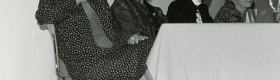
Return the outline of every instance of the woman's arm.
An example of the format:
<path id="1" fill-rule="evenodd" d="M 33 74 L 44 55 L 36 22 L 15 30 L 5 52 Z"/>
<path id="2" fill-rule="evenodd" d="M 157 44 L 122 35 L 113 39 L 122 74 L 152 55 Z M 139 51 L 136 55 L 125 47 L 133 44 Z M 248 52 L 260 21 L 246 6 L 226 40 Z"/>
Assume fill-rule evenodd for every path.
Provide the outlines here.
<path id="1" fill-rule="evenodd" d="M 77 5 L 76 1 L 72 0 L 40 0 L 39 2 L 38 11 L 37 9 L 36 14 L 35 16 L 38 22 L 38 24 L 42 25 L 45 24 L 56 24 L 68 18 L 73 11 L 76 7 Z"/>

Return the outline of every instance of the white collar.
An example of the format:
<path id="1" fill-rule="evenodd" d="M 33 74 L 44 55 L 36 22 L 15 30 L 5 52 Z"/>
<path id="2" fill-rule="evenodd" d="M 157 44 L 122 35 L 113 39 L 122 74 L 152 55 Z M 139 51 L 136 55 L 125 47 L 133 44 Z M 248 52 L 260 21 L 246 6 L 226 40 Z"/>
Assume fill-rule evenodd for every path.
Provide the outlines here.
<path id="1" fill-rule="evenodd" d="M 192 0 L 193 3 L 197 6 L 201 4 L 202 3 L 196 0 Z"/>

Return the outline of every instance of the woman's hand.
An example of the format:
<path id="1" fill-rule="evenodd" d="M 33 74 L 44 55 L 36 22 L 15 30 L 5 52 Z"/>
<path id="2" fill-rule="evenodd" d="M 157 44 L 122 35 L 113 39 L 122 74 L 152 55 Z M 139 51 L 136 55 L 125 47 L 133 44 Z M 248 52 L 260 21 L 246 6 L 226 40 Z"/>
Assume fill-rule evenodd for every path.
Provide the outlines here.
<path id="1" fill-rule="evenodd" d="M 86 2 L 88 0 L 76 0 L 77 5 L 83 2 Z"/>
<path id="2" fill-rule="evenodd" d="M 139 41 L 147 39 L 149 37 L 138 35 L 140 34 L 136 34 L 134 35 L 128 40 L 128 44 L 132 44 L 140 42 Z"/>

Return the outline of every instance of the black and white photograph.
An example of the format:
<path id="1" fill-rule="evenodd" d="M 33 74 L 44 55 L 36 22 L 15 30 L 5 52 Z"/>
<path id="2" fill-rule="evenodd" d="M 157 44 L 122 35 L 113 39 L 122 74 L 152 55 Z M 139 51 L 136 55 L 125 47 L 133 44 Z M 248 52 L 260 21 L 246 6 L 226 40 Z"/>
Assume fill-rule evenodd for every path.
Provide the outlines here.
<path id="1" fill-rule="evenodd" d="M 19 0 L 15 1 L 9 0 L 2 0 L 0 3 L 0 33 L 0 73 L 1 71 L 0 80 L 280 80 L 280 0 Z"/>

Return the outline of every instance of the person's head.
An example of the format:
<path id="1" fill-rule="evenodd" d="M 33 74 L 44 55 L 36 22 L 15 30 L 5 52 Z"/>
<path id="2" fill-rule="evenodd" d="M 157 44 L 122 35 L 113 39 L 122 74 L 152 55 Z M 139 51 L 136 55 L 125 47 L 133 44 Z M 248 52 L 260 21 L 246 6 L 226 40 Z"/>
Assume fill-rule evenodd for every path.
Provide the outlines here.
<path id="1" fill-rule="evenodd" d="M 235 7 L 236 8 L 243 9 L 247 9 L 251 7 L 253 3 L 254 0 L 230 0 L 234 3 Z"/>

